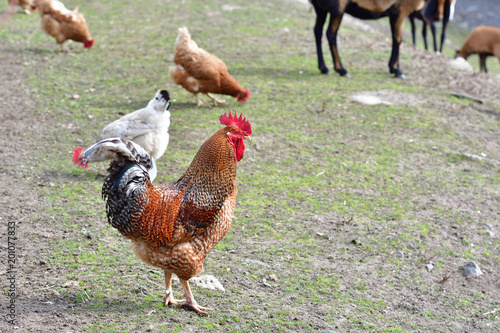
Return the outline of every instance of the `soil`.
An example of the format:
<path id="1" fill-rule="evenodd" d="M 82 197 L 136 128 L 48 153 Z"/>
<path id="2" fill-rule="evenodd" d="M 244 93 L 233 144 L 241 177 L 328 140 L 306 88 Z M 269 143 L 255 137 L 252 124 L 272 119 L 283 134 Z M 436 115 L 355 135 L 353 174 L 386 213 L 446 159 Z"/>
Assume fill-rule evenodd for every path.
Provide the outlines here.
<path id="1" fill-rule="evenodd" d="M 2 227 L 2 243 L 0 243 L 0 270 L 7 266 L 7 244 L 6 239 L 7 223 L 14 223 L 16 227 L 16 242 L 17 260 L 15 264 L 17 289 L 25 291 L 18 299 L 16 304 L 20 322 L 19 327 L 7 326 L 4 321 L 0 321 L 0 332 L 20 331 L 51 332 L 56 328 L 60 331 L 73 332 L 82 332 L 81 324 L 98 322 L 102 319 L 94 313 L 79 312 L 75 314 L 69 311 L 74 305 L 69 298 L 60 298 L 55 291 L 40 292 L 39 284 L 48 285 L 57 280 L 57 269 L 46 267 L 45 263 L 36 256 L 44 247 L 48 238 L 61 236 L 61 231 L 51 225 L 58 218 L 54 216 L 45 216 L 41 213 L 49 202 L 38 191 L 33 189 L 27 180 L 38 176 L 31 168 L 25 166 L 27 162 L 33 161 L 39 142 L 44 142 L 48 140 L 43 130 L 44 124 L 51 121 L 50 117 L 33 111 L 37 107 L 35 101 L 28 97 L 34 93 L 24 84 L 28 76 L 27 67 L 12 53 L 0 48 L 0 143 L 0 179 L 1 187 L 0 204 L 2 208 L 0 212 L 0 223 Z M 498 81 L 480 74 L 472 78 L 456 74 L 449 80 L 451 89 L 486 100 L 495 98 L 493 86 L 498 87 Z M 395 305 L 392 311 L 417 311 L 422 308 L 433 308 L 433 295 L 422 295 L 418 297 L 406 290 L 394 292 Z M 500 297 L 499 272 L 496 266 L 481 267 L 488 277 L 485 284 L 471 279 L 464 282 L 473 290 L 480 290 L 489 297 Z M 468 1 L 458 0 L 456 22 L 466 22 L 471 28 L 486 19 L 493 19 L 492 15 L 500 12 L 500 9 L 488 11 L 484 16 L 463 14 L 473 12 L 472 5 L 461 7 Z M 424 205 L 431 205 L 438 202 L 447 207 L 459 207 L 464 204 L 465 197 L 443 193 L 442 197 L 422 198 L 414 198 Z M 430 54 L 418 51 L 414 57 L 418 62 L 410 71 L 417 72 L 428 66 L 446 66 L 446 59 L 437 59 Z M 473 126 L 468 118 L 458 113 L 451 113 L 449 124 L 456 133 L 467 133 Z M 497 162 L 500 154 L 500 146 L 497 133 L 493 132 L 474 133 L 474 139 L 490 143 L 490 150 L 496 152 Z M 374 269 L 361 262 L 355 269 L 347 269 L 338 263 L 338 273 L 348 280 L 350 275 L 367 273 Z M 468 326 L 457 324 L 456 332 L 480 330 L 482 317 L 477 317 L 477 323 L 472 323 Z M 320 328 L 322 324 L 322 309 L 317 309 L 309 319 L 312 327 Z M 330 225 L 333 217 L 323 216 L 315 216 L 317 227 Z M 1 275 L 0 290 L 8 290 L 7 274 L 4 270 Z M 473 1 L 479 6 L 500 6 L 499 1 Z M 478 107 L 478 111 L 488 113 L 494 117 L 499 117 L 498 112 L 485 108 Z M 50 180 L 39 179 L 38 186 L 50 186 Z M 490 207 L 496 204 L 486 201 L 499 199 L 498 198 L 485 198 L 484 207 Z M 498 219 L 498 212 L 483 212 L 493 218 Z M 362 261 L 363 253 L 348 253 L 349 256 L 356 256 Z M 457 232 L 450 226 L 449 237 L 454 238 Z M 341 262 L 345 254 L 337 254 L 336 261 Z M 371 286 L 377 281 L 367 278 L 367 285 Z M 437 107 L 450 107 L 443 102 L 438 102 Z M 38 290 L 32 296 L 27 290 Z M 488 21 L 490 25 L 499 21 Z M 392 312 L 391 317 L 398 317 Z M 305 315 L 297 312 L 297 316 Z M 131 331 L 137 330 L 131 327 Z"/>

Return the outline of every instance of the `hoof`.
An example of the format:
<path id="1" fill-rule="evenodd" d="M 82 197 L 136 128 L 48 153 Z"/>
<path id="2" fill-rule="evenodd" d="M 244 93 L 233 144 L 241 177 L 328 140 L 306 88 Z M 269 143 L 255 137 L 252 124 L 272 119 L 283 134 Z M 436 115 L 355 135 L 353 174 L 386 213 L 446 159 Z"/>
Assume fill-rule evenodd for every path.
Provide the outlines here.
<path id="1" fill-rule="evenodd" d="M 397 75 L 394 77 L 402 79 L 403 80 L 407 79 L 406 78 L 406 76 L 402 73 L 399 75 Z"/>
<path id="2" fill-rule="evenodd" d="M 339 75 L 343 77 L 350 77 L 350 76 L 347 71 L 343 68 L 339 70 L 336 70 Z"/>
<path id="3" fill-rule="evenodd" d="M 330 74 L 330 71 L 326 68 L 322 68 L 324 69 L 320 69 L 321 73 L 324 74 Z"/>
<path id="4" fill-rule="evenodd" d="M 395 75 L 396 78 L 400 78 L 404 79 L 406 78 L 402 71 L 399 68 L 395 69 L 390 68 L 390 73 Z"/>

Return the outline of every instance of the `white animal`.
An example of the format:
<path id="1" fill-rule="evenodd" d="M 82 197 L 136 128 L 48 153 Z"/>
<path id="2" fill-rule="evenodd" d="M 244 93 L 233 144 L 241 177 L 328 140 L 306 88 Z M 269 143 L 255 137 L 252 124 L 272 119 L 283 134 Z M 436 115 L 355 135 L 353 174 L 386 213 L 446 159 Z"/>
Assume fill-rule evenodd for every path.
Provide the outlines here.
<path id="1" fill-rule="evenodd" d="M 146 107 L 126 115 L 107 125 L 102 131 L 100 136 L 97 141 L 110 138 L 124 138 L 133 142 L 139 145 L 155 160 L 159 159 L 164 153 L 167 148 L 169 140 L 169 135 L 168 131 L 170 123 L 170 115 L 169 108 L 171 104 L 169 94 L 165 89 L 157 92 L 154 98 L 150 101 Z M 73 162 L 85 168 L 88 166 L 82 163 L 83 152 L 82 148 L 78 147 L 73 151 Z M 96 157 L 88 160 L 87 163 L 91 163 L 103 161 L 112 158 L 104 155 L 96 155 Z"/>

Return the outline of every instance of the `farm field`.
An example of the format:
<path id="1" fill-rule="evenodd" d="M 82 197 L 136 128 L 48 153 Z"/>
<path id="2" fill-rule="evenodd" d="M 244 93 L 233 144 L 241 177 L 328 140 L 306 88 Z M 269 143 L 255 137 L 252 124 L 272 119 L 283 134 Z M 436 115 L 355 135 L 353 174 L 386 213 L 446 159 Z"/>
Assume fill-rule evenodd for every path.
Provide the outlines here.
<path id="1" fill-rule="evenodd" d="M 67 7 L 84 13 L 95 44 L 89 51 L 78 43 L 68 43 L 70 54 L 60 52 L 53 38 L 42 32 L 36 11 L 30 17 L 19 11 L 0 27 L 0 207 L 0 292 L 0 332 L 481 332 L 500 331 L 500 65 L 495 58 L 488 58 L 489 75 L 477 72 L 478 58 L 469 59 L 476 72 L 461 72 L 450 66 L 454 45 L 459 46 L 467 34 L 456 26 L 450 26 L 450 41 L 441 57 L 412 46 L 409 34 L 401 48 L 401 66 L 407 80 L 395 79 L 389 73 L 390 35 L 374 26 L 346 19 L 339 32 L 339 52 L 351 78 L 320 74 L 317 65 L 313 30 L 315 15 L 306 2 L 293 0 L 255 1 L 100 1 L 64 1 Z M 95 164 L 86 169 L 76 168 L 71 159 L 73 147 L 91 145 L 106 124 L 145 105 L 159 89 L 167 89 L 172 97 L 169 147 L 158 163 L 156 185 L 178 180 L 203 142 L 221 127 L 217 118 L 231 109 L 243 113 L 253 125 L 252 141 L 246 144 L 245 158 L 238 164 L 238 192 L 235 216 L 230 231 L 206 258 L 204 273 L 217 277 L 226 292 L 191 286 L 199 305 L 214 308 L 206 318 L 185 310 L 162 306 L 165 292 L 163 272 L 140 261 L 129 247 L 129 242 L 107 223 L 101 187 L 108 164 Z M 197 107 L 194 96 L 172 82 L 169 74 L 178 27 L 187 26 L 199 46 L 223 59 L 232 75 L 251 92 L 246 105 L 226 96 L 228 106 Z M 15 225 L 15 247 L 16 325 L 5 321 L 9 308 L 8 225 Z M 477 278 L 464 277 L 462 268 L 472 260 L 480 266 L 483 275 Z M 353 100 L 359 94 L 375 95 L 386 103 L 368 106 Z M 332 72 L 332 61 L 324 38 L 325 61 Z M 183 297 L 179 282 L 173 284 L 175 298 Z M 0 12 L 8 6 L 0 2 Z M 379 26 L 389 26 L 385 18 Z"/>

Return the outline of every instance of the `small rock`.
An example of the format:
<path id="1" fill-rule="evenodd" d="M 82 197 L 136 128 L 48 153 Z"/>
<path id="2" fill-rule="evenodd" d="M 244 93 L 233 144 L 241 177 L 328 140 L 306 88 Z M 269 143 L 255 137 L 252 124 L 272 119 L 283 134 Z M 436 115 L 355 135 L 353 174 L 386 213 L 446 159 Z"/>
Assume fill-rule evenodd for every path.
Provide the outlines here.
<path id="1" fill-rule="evenodd" d="M 464 153 L 462 155 L 467 158 L 471 160 L 474 160 L 481 161 L 485 158 L 474 154 Z"/>
<path id="2" fill-rule="evenodd" d="M 467 72 L 473 72 L 473 67 L 467 61 L 467 60 L 461 57 L 457 57 L 449 62 L 452 67 L 459 70 Z"/>
<path id="3" fill-rule="evenodd" d="M 387 105 L 391 105 L 391 103 L 387 101 L 382 100 L 380 97 L 371 95 L 356 94 L 351 96 L 351 99 L 358 102 L 362 104 L 371 105 L 383 104 Z"/>
<path id="4" fill-rule="evenodd" d="M 268 284 L 266 279 L 264 278 L 263 277 L 262 283 L 267 287 L 273 287 L 269 284 Z"/>
<path id="5" fill-rule="evenodd" d="M 271 274 L 269 277 L 269 279 L 276 282 L 277 280 L 278 282 L 278 279 L 276 275 L 275 274 Z"/>
<path id="6" fill-rule="evenodd" d="M 83 229 L 82 227 L 81 232 L 87 239 L 92 239 L 92 237 L 90 233 L 91 232 L 88 232 L 84 227 Z"/>
<path id="7" fill-rule="evenodd" d="M 487 223 L 486 226 L 489 230 L 493 231 L 493 228 L 491 224 Z"/>
<path id="8" fill-rule="evenodd" d="M 485 233 L 491 237 L 494 237 L 495 236 L 493 232 L 490 230 L 485 230 Z"/>
<path id="9" fill-rule="evenodd" d="M 254 264 L 262 266 L 264 266 L 268 267 L 269 266 L 265 263 L 257 260 L 250 259 L 246 259 L 245 258 L 244 263 L 248 265 L 249 264 Z"/>
<path id="10" fill-rule="evenodd" d="M 218 279 L 211 275 L 202 275 L 200 276 L 192 278 L 188 281 L 199 287 L 207 289 L 211 289 L 213 290 L 218 289 L 224 292 L 226 291 Z"/>
<path id="11" fill-rule="evenodd" d="M 482 275 L 484 275 L 483 274 L 480 268 L 474 261 L 470 261 L 462 269 L 465 276 L 468 277 L 476 278 Z"/>
<path id="12" fill-rule="evenodd" d="M 242 7 L 235 5 L 227 4 L 225 4 L 221 6 L 221 8 L 223 11 L 227 11 L 232 12 L 230 11 L 238 10 L 242 9 Z"/>
<path id="13" fill-rule="evenodd" d="M 433 270 L 434 266 L 432 262 L 429 262 L 426 266 L 426 268 L 429 272 Z"/>
<path id="14" fill-rule="evenodd" d="M 76 287 L 76 288 L 80 287 L 79 283 L 76 281 L 68 281 L 64 283 L 63 287 L 67 288 L 68 287 Z"/>

